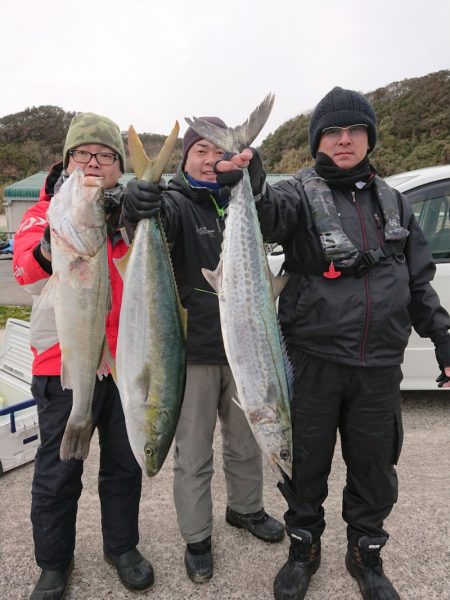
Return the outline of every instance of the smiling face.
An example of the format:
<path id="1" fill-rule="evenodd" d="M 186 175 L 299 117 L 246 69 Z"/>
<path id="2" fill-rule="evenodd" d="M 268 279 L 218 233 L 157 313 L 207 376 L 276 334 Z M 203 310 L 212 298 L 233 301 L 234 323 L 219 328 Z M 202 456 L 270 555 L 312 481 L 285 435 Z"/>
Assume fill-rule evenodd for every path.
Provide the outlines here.
<path id="1" fill-rule="evenodd" d="M 337 166 L 343 169 L 351 169 L 364 159 L 367 154 L 369 146 L 367 129 L 361 128 L 354 131 L 351 135 L 348 130 L 344 130 L 338 139 L 335 135 L 327 135 L 326 131 L 322 133 L 317 152 L 321 152 L 329 156 Z"/>
<path id="2" fill-rule="evenodd" d="M 117 158 L 112 165 L 100 165 L 95 157 L 92 157 L 88 163 L 80 163 L 75 161 L 70 155 L 67 171 L 70 175 L 74 171 L 76 167 L 80 167 L 84 172 L 85 176 L 103 177 L 103 187 L 106 189 L 110 189 L 114 187 L 122 174 L 120 167 L 120 162 Z M 117 154 L 107 146 L 99 144 L 84 144 L 77 147 L 76 150 L 85 151 L 94 154 L 100 153 Z"/>
<path id="3" fill-rule="evenodd" d="M 213 169 L 215 162 L 219 160 L 225 152 L 211 143 L 203 139 L 202 139 L 192 145 L 187 155 L 185 166 L 185 171 L 193 178 L 199 181 L 216 182 L 216 174 Z"/>

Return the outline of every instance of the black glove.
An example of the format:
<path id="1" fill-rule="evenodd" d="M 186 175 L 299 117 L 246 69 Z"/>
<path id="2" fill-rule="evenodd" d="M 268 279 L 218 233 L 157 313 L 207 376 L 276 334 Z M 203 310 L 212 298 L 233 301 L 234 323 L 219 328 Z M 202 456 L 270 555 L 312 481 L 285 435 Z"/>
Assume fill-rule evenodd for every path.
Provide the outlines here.
<path id="1" fill-rule="evenodd" d="M 238 168 L 232 171 L 224 172 L 217 171 L 216 166 L 222 161 L 230 161 L 232 157 L 237 153 L 233 152 L 224 152 L 223 157 L 214 163 L 214 171 L 217 175 L 216 180 L 221 187 L 218 193 L 219 196 L 222 201 L 226 201 L 230 196 L 232 187 L 238 183 L 243 178 L 243 170 Z"/>
<path id="2" fill-rule="evenodd" d="M 447 334 L 437 339 L 433 339 L 435 346 L 435 353 L 438 364 L 441 371 L 441 374 L 437 377 L 436 382 L 438 383 L 438 387 L 442 387 L 442 385 L 450 380 L 450 379 L 445 373 L 444 368 L 450 365 L 450 336 L 447 332 Z"/>
<path id="3" fill-rule="evenodd" d="M 41 248 L 49 254 L 51 254 L 51 243 L 50 228 L 49 224 L 47 224 L 44 230 L 40 243 Z"/>
<path id="4" fill-rule="evenodd" d="M 125 194 L 122 211 L 125 218 L 132 223 L 136 223 L 142 219 L 150 218 L 156 216 L 160 211 L 162 204 L 162 199 L 161 195 L 162 187 L 161 183 L 156 184 L 136 179 L 132 179 L 128 182 Z"/>
<path id="5" fill-rule="evenodd" d="M 263 166 L 261 157 L 257 150 L 253 148 L 249 148 L 253 151 L 253 157 L 250 161 L 248 167 L 248 171 L 250 179 L 253 195 L 257 197 L 263 194 L 265 190 L 266 173 Z"/>
<path id="6" fill-rule="evenodd" d="M 238 183 L 242 179 L 243 173 L 242 169 L 238 168 L 232 171 L 226 172 L 219 172 L 216 167 L 221 160 L 229 161 L 237 153 L 225 152 L 221 159 L 214 164 L 214 170 L 217 175 L 216 182 L 223 186 L 219 193 L 219 195 L 224 199 L 230 195 L 230 188 Z M 254 148 L 250 148 L 253 154 L 253 156 L 247 168 L 249 174 L 253 195 L 258 196 L 263 193 L 266 176 L 259 153 Z"/>

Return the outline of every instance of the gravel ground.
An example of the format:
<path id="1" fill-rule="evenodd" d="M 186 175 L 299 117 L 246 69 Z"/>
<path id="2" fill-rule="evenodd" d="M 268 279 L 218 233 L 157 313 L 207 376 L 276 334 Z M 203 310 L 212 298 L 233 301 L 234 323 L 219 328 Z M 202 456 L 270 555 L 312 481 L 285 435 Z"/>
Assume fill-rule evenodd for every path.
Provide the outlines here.
<path id="1" fill-rule="evenodd" d="M 450 600 L 448 560 L 449 546 L 450 470 L 449 440 L 450 436 L 450 392 L 415 393 L 403 394 L 405 442 L 398 470 L 400 485 L 399 501 L 386 524 L 391 538 L 383 553 L 386 571 L 395 584 L 403 600 Z M 227 526 L 224 519 L 226 505 L 224 479 L 221 465 L 220 434 L 215 439 L 215 472 L 213 490 L 215 524 L 213 535 L 215 574 L 209 583 L 197 587 L 186 577 L 183 561 L 184 544 L 179 534 L 172 498 L 172 460 L 170 455 L 162 470 L 154 480 L 144 479 L 140 516 L 141 552 L 152 561 L 155 571 L 155 583 L 152 589 L 139 595 L 157 600 L 183 600 L 191 598 L 207 600 L 268 600 L 272 598 L 272 582 L 288 553 L 288 541 L 271 545 L 255 539 L 247 532 Z M 0 600 L 28 599 L 39 572 L 34 562 L 31 526 L 29 520 L 31 483 L 34 465 L 28 464 L 5 474 L 0 480 Z M 75 567 L 66 596 L 67 600 L 129 599 L 137 596 L 122 587 L 113 568 L 105 563 L 102 557 L 99 504 L 96 486 L 98 462 L 98 444 L 94 437 L 83 477 L 84 488 L 79 506 Z M 323 538 L 322 565 L 311 582 L 306 600 L 360 600 L 357 585 L 344 568 L 345 526 L 341 518 L 341 491 L 346 477 L 338 447 L 329 484 L 329 496 L 325 505 L 328 525 Z M 286 505 L 275 486 L 271 473 L 266 469 L 265 507 L 275 516 L 281 519 Z"/>

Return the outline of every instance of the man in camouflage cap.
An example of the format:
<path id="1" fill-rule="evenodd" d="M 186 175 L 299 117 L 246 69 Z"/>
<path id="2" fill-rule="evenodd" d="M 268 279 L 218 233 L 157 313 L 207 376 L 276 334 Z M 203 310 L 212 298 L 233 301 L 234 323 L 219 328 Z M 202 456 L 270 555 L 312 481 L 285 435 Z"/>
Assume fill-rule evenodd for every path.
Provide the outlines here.
<path id="1" fill-rule="evenodd" d="M 82 145 L 87 144 L 101 144 L 113 150 L 119 157 L 121 171 L 124 172 L 125 154 L 125 150 L 122 135 L 117 125 L 109 118 L 91 113 L 78 113 L 72 120 L 68 130 L 64 146 L 63 155 L 63 167 L 67 168 L 69 161 L 69 151 Z"/>
<path id="2" fill-rule="evenodd" d="M 79 460 L 61 461 L 59 457 L 60 444 L 72 406 L 72 390 L 61 388 L 61 354 L 53 315 L 50 310 L 38 321 L 32 316 L 34 349 L 32 393 L 37 403 L 41 443 L 37 451 L 32 489 L 32 506 L 31 511 L 36 561 L 42 571 L 30 600 L 57 600 L 63 597 L 73 568 L 77 504 L 82 489 L 81 478 L 83 463 Z M 102 177 L 103 181 L 108 230 L 108 253 L 113 260 L 123 257 L 128 248 L 121 236 L 118 226 L 125 189 L 118 181 L 124 169 L 125 151 L 120 129 L 108 118 L 91 113 L 80 113 L 73 118 L 64 144 L 63 161 L 51 168 L 38 202 L 25 214 L 15 238 L 14 269 L 19 284 L 26 286 L 36 295 L 36 287 L 42 289 L 52 272 L 52 259 L 49 228 L 46 224 L 46 213 L 53 196 L 76 168 L 81 168 L 86 176 Z M 103 550 L 106 561 L 114 565 L 123 584 L 133 590 L 142 590 L 151 586 L 154 579 L 152 566 L 140 553 L 136 547 L 139 540 L 138 519 L 142 472 L 130 448 L 118 389 L 110 375 L 96 382 L 92 407 L 94 428 L 98 428 L 100 448 L 99 492 L 102 522 Z M 112 306 L 105 323 L 107 340 L 111 353 L 115 356 L 122 291 L 122 280 L 111 260 L 109 270 Z M 52 346 L 45 342 L 50 336 Z"/>

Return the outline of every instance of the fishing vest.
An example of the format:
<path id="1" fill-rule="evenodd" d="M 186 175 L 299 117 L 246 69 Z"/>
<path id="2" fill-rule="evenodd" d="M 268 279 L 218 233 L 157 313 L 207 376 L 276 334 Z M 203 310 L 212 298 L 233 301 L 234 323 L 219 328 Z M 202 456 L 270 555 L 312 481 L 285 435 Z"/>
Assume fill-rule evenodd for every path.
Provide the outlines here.
<path id="1" fill-rule="evenodd" d="M 382 211 L 385 223 L 384 231 L 385 245 L 362 252 L 355 247 L 344 231 L 334 201 L 332 192 L 326 181 L 318 175 L 314 168 L 307 167 L 299 170 L 297 176 L 302 184 L 315 228 L 318 234 L 326 261 L 330 267 L 329 274 L 323 272 L 323 268 L 303 263 L 297 271 L 294 267 L 294 271 L 312 274 L 322 274 L 331 278 L 338 276 L 340 270 L 344 274 L 360 277 L 366 273 L 368 269 L 381 261 L 393 256 L 400 262 L 404 262 L 405 258 L 403 253 L 404 241 L 409 234 L 408 230 L 401 225 L 398 200 L 396 192 L 379 177 L 375 176 L 374 185 L 377 198 Z M 337 276 L 334 269 L 339 269 Z"/>

